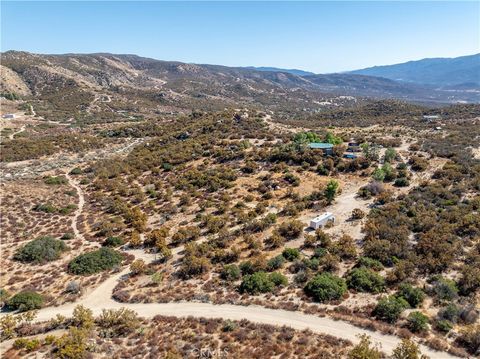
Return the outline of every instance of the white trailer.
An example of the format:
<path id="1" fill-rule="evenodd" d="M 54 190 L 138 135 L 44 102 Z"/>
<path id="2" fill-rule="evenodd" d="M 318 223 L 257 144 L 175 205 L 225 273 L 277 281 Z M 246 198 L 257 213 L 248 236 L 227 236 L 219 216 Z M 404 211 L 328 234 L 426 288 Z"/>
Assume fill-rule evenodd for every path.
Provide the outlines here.
<path id="1" fill-rule="evenodd" d="M 16 115 L 11 113 L 6 113 L 8 114 L 4 114 L 2 117 L 2 118 L 7 119 L 12 119 L 16 118 Z"/>
<path id="2" fill-rule="evenodd" d="M 326 212 L 322 214 L 312 219 L 311 219 L 309 227 L 315 229 L 321 228 L 323 226 L 329 222 L 333 222 L 336 220 L 335 219 L 334 215 L 330 212 Z"/>

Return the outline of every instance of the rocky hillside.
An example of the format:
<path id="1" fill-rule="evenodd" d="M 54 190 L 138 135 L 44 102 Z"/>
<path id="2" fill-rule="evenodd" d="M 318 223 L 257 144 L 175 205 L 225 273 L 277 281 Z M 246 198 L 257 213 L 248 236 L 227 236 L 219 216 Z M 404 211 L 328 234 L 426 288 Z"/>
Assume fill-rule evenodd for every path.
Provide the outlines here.
<path id="1" fill-rule="evenodd" d="M 31 101 L 35 101 L 39 114 L 57 118 L 69 116 L 108 118 L 119 112 L 143 112 L 166 113 L 197 109 L 219 109 L 230 106 L 255 106 L 288 113 L 301 111 L 316 112 L 326 109 L 353 105 L 363 101 L 363 97 L 394 98 L 417 102 L 448 103 L 459 101 L 475 102 L 479 101 L 475 93 L 458 91 L 439 91 L 401 83 L 382 78 L 354 74 L 300 75 L 282 71 L 261 71 L 250 68 L 238 68 L 214 65 L 203 65 L 157 60 L 132 55 L 88 54 L 41 55 L 24 52 L 9 51 L 2 54 L 1 92 L 14 92 Z"/>

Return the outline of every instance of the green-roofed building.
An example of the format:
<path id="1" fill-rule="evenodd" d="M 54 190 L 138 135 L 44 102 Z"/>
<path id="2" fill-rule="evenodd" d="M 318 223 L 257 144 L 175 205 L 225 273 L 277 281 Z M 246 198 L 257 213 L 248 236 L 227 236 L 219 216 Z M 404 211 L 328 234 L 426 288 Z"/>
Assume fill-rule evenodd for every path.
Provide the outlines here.
<path id="1" fill-rule="evenodd" d="M 333 154 L 333 149 L 334 145 L 329 143 L 317 143 L 313 142 L 315 143 L 309 143 L 309 148 L 314 149 L 318 149 L 323 151 L 325 155 L 326 154 L 329 155 Z"/>

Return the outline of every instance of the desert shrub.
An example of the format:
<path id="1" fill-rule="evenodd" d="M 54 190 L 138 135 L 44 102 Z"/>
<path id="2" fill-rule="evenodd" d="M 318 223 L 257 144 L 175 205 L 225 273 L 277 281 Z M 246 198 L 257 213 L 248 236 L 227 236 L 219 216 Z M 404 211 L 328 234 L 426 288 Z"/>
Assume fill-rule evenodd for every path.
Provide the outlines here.
<path id="1" fill-rule="evenodd" d="M 369 268 L 373 270 L 378 271 L 382 270 L 384 268 L 383 264 L 379 261 L 375 259 L 367 257 L 360 257 L 356 265 L 356 267 L 362 267 Z"/>
<path id="2" fill-rule="evenodd" d="M 240 292 L 244 293 L 248 293 L 253 295 L 261 293 L 271 292 L 275 286 L 275 285 L 269 277 L 266 272 L 261 271 L 255 273 L 244 276 L 239 288 Z"/>
<path id="3" fill-rule="evenodd" d="M 428 326 L 429 318 L 425 315 L 419 311 L 415 311 L 415 312 L 410 313 L 407 318 L 407 325 L 410 331 L 415 332 L 413 333 L 420 332 L 427 330 Z"/>
<path id="4" fill-rule="evenodd" d="M 60 240 L 55 239 L 51 237 L 40 237 L 26 244 L 18 250 L 14 255 L 14 259 L 23 262 L 36 263 L 36 264 L 48 262 L 53 261 L 60 258 L 61 253 L 67 250 L 68 248 L 65 243 Z"/>
<path id="5" fill-rule="evenodd" d="M 370 337 L 366 334 L 359 335 L 360 341 L 358 344 L 354 346 L 348 354 L 348 359 L 382 359 L 382 354 L 378 347 L 379 346 L 373 346 Z"/>
<path id="6" fill-rule="evenodd" d="M 132 275 L 139 275 L 145 273 L 147 269 L 147 266 L 144 260 L 142 259 L 137 259 L 131 263 L 130 268 Z"/>
<path id="7" fill-rule="evenodd" d="M 411 340 L 407 338 L 406 339 L 402 339 L 401 343 L 394 349 L 392 355 L 391 359 L 428 359 L 428 357 L 422 355 L 418 344 Z"/>
<path id="8" fill-rule="evenodd" d="M 49 203 L 42 203 L 38 204 L 33 207 L 33 211 L 39 212 L 50 213 L 55 213 L 59 210 L 56 207 Z"/>
<path id="9" fill-rule="evenodd" d="M 301 222 L 297 220 L 292 220 L 294 221 L 285 222 L 280 225 L 278 229 L 278 233 L 283 237 L 289 240 L 299 237 L 303 230 L 304 224 Z"/>
<path id="10" fill-rule="evenodd" d="M 460 331 L 460 335 L 457 340 L 462 345 L 472 354 L 474 355 L 478 354 L 478 351 L 480 347 L 480 324 L 474 324 L 467 326 Z"/>
<path id="11" fill-rule="evenodd" d="M 438 300 L 443 301 L 452 301 L 458 297 L 458 289 L 455 282 L 452 280 L 441 277 L 434 283 L 433 289 L 435 293 Z"/>
<path id="12" fill-rule="evenodd" d="M 296 248 L 285 248 L 282 253 L 282 255 L 285 259 L 289 261 L 293 261 L 295 259 L 299 258 L 300 254 L 300 251 Z"/>
<path id="13" fill-rule="evenodd" d="M 345 281 L 341 278 L 337 277 L 330 273 L 323 273 L 316 276 L 307 283 L 304 289 L 305 293 L 320 302 L 340 299 L 346 291 L 347 287 Z"/>
<path id="14" fill-rule="evenodd" d="M 44 183 L 48 185 L 60 185 L 67 184 L 68 182 L 67 178 L 64 176 L 49 176 L 44 178 Z"/>
<path id="15" fill-rule="evenodd" d="M 355 208 L 352 212 L 351 218 L 357 220 L 361 219 L 365 217 L 365 212 L 358 208 Z"/>
<path id="16" fill-rule="evenodd" d="M 18 350 L 22 350 L 23 349 L 29 352 L 33 351 L 37 349 L 41 346 L 41 344 L 39 340 L 34 338 L 35 339 L 32 339 L 20 338 L 15 340 L 12 347 Z"/>
<path id="17" fill-rule="evenodd" d="M 65 291 L 66 293 L 77 294 L 81 292 L 81 284 L 77 281 L 70 281 L 67 285 L 65 289 Z"/>
<path id="18" fill-rule="evenodd" d="M 221 278 L 228 281 L 234 281 L 240 278 L 241 274 L 240 268 L 236 265 L 235 264 L 231 264 L 229 265 L 225 265 L 222 270 L 221 274 Z"/>
<path id="19" fill-rule="evenodd" d="M 267 265 L 267 270 L 270 271 L 276 270 L 281 268 L 285 262 L 285 259 L 283 255 L 278 255 L 268 260 Z"/>
<path id="20" fill-rule="evenodd" d="M 68 232 L 64 234 L 59 238 L 62 240 L 70 240 L 74 238 L 74 233 L 70 232 Z"/>
<path id="21" fill-rule="evenodd" d="M 383 278 L 379 275 L 373 271 L 364 267 L 356 268 L 350 271 L 347 277 L 346 281 L 349 288 L 361 292 L 379 293 L 384 290 L 385 286 L 385 282 Z"/>
<path id="22" fill-rule="evenodd" d="M 379 319 L 390 323 L 394 323 L 400 316 L 405 309 L 409 307 L 409 304 L 403 298 L 399 298 L 394 296 L 388 296 L 390 297 L 385 297 L 379 300 L 373 312 L 374 315 Z"/>
<path id="23" fill-rule="evenodd" d="M 87 353 L 87 332 L 85 329 L 81 328 L 70 327 L 67 333 L 56 339 L 54 343 L 54 351 L 55 357 L 62 359 L 80 359 L 85 357 Z"/>
<path id="24" fill-rule="evenodd" d="M 412 170 L 417 171 L 423 171 L 428 168 L 428 162 L 425 158 L 417 156 L 413 156 L 409 159 L 409 163 L 411 166 Z"/>
<path id="25" fill-rule="evenodd" d="M 330 180 L 325 188 L 324 193 L 326 199 L 328 204 L 332 203 L 338 191 L 339 187 L 339 183 L 335 180 Z"/>
<path id="26" fill-rule="evenodd" d="M 230 332 L 236 329 L 237 327 L 237 323 L 231 320 L 225 320 L 222 327 L 222 331 L 225 332 Z"/>
<path id="27" fill-rule="evenodd" d="M 269 274 L 269 280 L 273 282 L 275 286 L 284 286 L 288 285 L 288 281 L 287 277 L 282 274 L 277 272 L 274 272 Z"/>
<path id="28" fill-rule="evenodd" d="M 103 309 L 101 314 L 97 317 L 95 321 L 99 328 L 100 336 L 108 338 L 114 337 L 125 336 L 133 332 L 139 327 L 140 323 L 137 313 L 130 309 L 122 308 L 116 310 L 114 309 Z"/>
<path id="29" fill-rule="evenodd" d="M 34 291 L 24 291 L 16 294 L 7 301 L 7 307 L 12 310 L 17 310 L 21 312 L 26 311 L 37 309 L 42 307 L 44 303 L 44 299 L 42 295 Z"/>
<path id="30" fill-rule="evenodd" d="M 408 179 L 404 177 L 400 177 L 395 180 L 394 185 L 397 187 L 406 187 L 410 185 L 410 183 Z"/>
<path id="31" fill-rule="evenodd" d="M 108 270 L 120 265 L 122 261 L 123 257 L 120 253 L 108 247 L 104 247 L 97 250 L 82 254 L 73 259 L 68 265 L 68 269 L 71 273 L 79 275 L 88 275 L 103 271 Z"/>
<path id="32" fill-rule="evenodd" d="M 113 236 L 109 236 L 102 244 L 103 246 L 110 247 L 118 247 L 124 244 L 125 243 L 123 239 L 119 237 Z"/>
<path id="33" fill-rule="evenodd" d="M 453 329 L 454 326 L 453 323 L 447 320 L 439 320 L 437 319 L 434 324 L 435 329 L 441 332 L 446 333 Z"/>
<path id="34" fill-rule="evenodd" d="M 179 270 L 179 274 L 182 278 L 186 279 L 206 273 L 210 268 L 211 264 L 207 258 L 193 255 L 188 255 L 183 258 L 182 264 Z"/>
<path id="35" fill-rule="evenodd" d="M 397 296 L 399 296 L 406 300 L 412 308 L 416 308 L 417 307 L 422 303 L 425 298 L 425 294 L 422 289 L 414 287 L 407 283 L 405 283 L 400 285 L 399 290 L 397 294 Z"/>

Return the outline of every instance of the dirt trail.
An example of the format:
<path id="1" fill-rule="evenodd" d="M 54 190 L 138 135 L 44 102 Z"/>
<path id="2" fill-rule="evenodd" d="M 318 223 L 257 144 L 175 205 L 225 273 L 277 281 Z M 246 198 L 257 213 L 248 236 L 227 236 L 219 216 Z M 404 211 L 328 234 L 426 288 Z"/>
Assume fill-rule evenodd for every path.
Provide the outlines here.
<path id="1" fill-rule="evenodd" d="M 79 230 L 77 225 L 78 219 L 81 216 L 85 202 L 85 199 L 83 191 L 79 185 L 76 182 L 70 175 L 68 172 L 65 175 L 71 187 L 75 188 L 75 189 L 79 197 L 77 208 L 74 213 L 74 215 L 72 221 L 72 230 L 76 238 L 81 240 L 84 241 L 85 239 L 83 235 Z"/>
<path id="2" fill-rule="evenodd" d="M 247 319 L 253 322 L 281 326 L 288 326 L 298 330 L 310 329 L 315 332 L 324 333 L 357 343 L 359 334 L 369 334 L 373 341 L 380 343 L 385 352 L 390 353 L 400 343 L 400 338 L 391 335 L 387 335 L 359 328 L 346 322 L 326 317 L 318 317 L 297 312 L 266 308 L 252 305 L 248 306 L 230 305 L 226 304 L 218 305 L 194 302 L 164 303 L 119 303 L 109 298 L 94 297 L 100 293 L 93 291 L 89 298 L 81 303 L 89 307 L 95 315 L 101 314 L 101 308 L 116 309 L 123 307 L 131 309 L 138 313 L 141 317 L 150 318 L 159 315 L 182 317 L 191 316 L 195 317 L 218 318 L 237 320 Z M 65 306 L 46 308 L 39 311 L 37 320 L 42 321 L 48 320 L 59 314 L 70 317 L 75 306 L 74 304 L 63 305 Z M 448 353 L 434 351 L 426 346 L 421 346 L 422 352 L 433 358 L 456 358 Z M 117 276 L 121 276 L 120 272 Z"/>
<path id="3" fill-rule="evenodd" d="M 25 131 L 26 126 L 25 124 L 17 131 L 12 133 L 8 136 L 9 140 L 13 140 L 16 135 L 21 133 Z"/>

